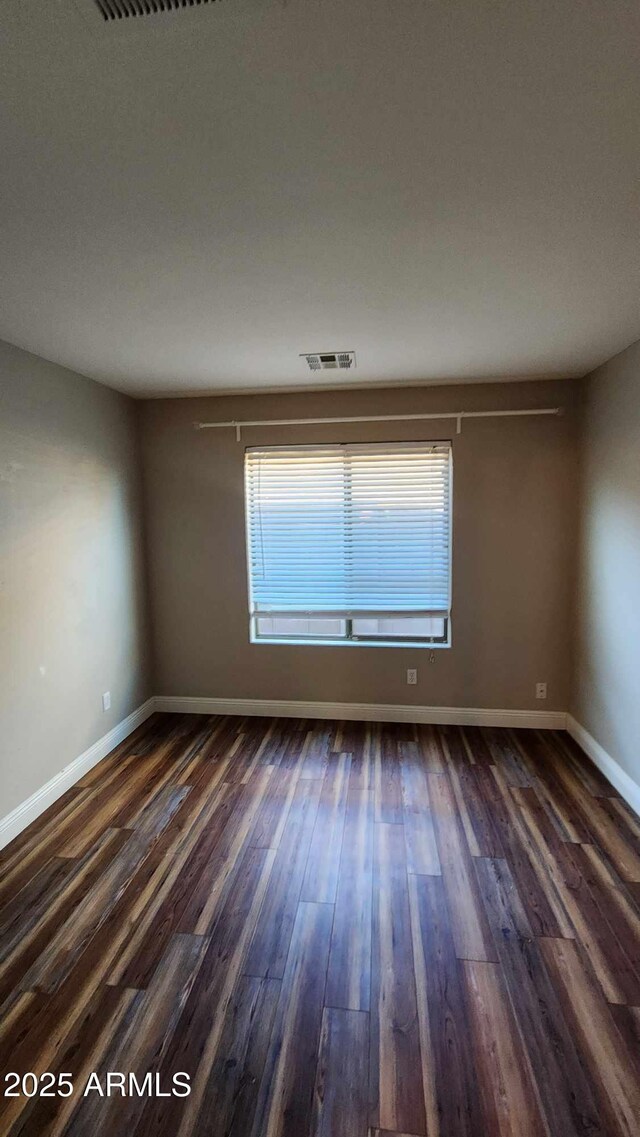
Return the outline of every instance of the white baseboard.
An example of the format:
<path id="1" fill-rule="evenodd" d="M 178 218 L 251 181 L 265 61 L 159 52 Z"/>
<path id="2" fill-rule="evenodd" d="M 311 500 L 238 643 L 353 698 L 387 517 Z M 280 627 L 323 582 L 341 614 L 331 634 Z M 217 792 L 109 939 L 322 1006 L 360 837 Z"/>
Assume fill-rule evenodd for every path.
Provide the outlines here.
<path id="1" fill-rule="evenodd" d="M 10 813 L 0 820 L 0 849 L 4 847 L 39 816 L 65 792 L 70 788 L 155 711 L 155 699 L 152 697 L 126 717 Z"/>
<path id="2" fill-rule="evenodd" d="M 620 765 L 572 715 L 567 715 L 566 729 L 571 736 L 585 752 L 612 785 L 635 811 L 640 815 L 640 787 Z"/>
<path id="3" fill-rule="evenodd" d="M 564 712 L 472 708 L 360 703 L 345 703 L 185 697 L 157 696 L 155 702 L 156 711 L 169 712 L 248 716 L 314 718 L 321 719 L 423 723 L 450 725 L 471 725 L 506 726 L 541 729 L 564 729 L 566 720 Z"/>

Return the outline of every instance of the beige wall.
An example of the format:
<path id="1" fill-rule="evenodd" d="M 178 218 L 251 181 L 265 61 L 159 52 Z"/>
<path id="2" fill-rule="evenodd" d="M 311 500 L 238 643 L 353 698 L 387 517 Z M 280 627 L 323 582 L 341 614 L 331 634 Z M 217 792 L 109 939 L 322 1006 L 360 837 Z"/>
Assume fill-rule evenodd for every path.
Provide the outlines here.
<path id="1" fill-rule="evenodd" d="M 579 578 L 574 688 L 571 709 L 575 717 L 636 782 L 640 784 L 640 341 L 601 367 L 585 382 L 580 490 Z"/>
<path id="2" fill-rule="evenodd" d="M 155 691 L 162 695 L 371 702 L 525 709 L 566 709 L 570 683 L 570 645 L 576 482 L 576 385 L 569 382 L 540 383 L 154 401 L 142 405 L 144 471 L 155 653 Z M 243 448 L 250 444 L 454 437 L 453 647 L 436 651 L 433 664 L 427 651 L 411 648 L 250 645 L 248 631 L 243 488 Z M 407 423 L 247 429 L 239 446 L 232 431 L 194 432 L 193 420 L 357 414 L 392 414 L 451 409 L 484 409 L 558 405 L 568 407 L 564 417 L 465 421 L 462 436 L 452 435 L 452 424 Z M 418 686 L 409 688 L 404 680 L 407 666 L 419 667 Z M 548 702 L 535 702 L 535 682 L 548 682 Z"/>
<path id="3" fill-rule="evenodd" d="M 145 613 L 136 404 L 129 399 L 15 347 L 0 344 L 0 818 L 23 801 L 149 696 Z M 102 713 L 101 695 L 111 690 L 111 711 Z"/>

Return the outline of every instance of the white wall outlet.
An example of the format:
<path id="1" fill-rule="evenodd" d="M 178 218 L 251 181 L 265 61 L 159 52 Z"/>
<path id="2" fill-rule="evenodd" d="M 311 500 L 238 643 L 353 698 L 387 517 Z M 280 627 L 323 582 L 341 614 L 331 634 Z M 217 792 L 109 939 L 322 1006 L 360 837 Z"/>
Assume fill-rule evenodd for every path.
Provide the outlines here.
<path id="1" fill-rule="evenodd" d="M 102 699 L 103 711 L 108 711 L 111 706 L 111 695 L 109 690 L 102 695 Z"/>
<path id="2" fill-rule="evenodd" d="M 541 682 L 536 684 L 536 699 L 543 700 L 547 698 L 547 686 L 546 682 Z"/>
<path id="3" fill-rule="evenodd" d="M 406 680 L 408 685 L 417 685 L 417 669 L 407 669 L 407 678 Z"/>

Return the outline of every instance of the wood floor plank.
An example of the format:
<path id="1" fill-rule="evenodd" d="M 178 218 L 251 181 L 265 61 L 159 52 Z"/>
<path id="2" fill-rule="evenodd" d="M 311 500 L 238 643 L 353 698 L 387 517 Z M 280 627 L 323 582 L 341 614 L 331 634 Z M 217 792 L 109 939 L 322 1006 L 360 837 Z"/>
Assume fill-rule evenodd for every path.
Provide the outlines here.
<path id="1" fill-rule="evenodd" d="M 241 784 L 223 784 L 220 788 L 217 807 L 200 833 L 189 847 L 189 852 L 175 868 L 172 884 L 165 883 L 162 903 L 148 916 L 143 928 L 138 929 L 135 940 L 128 945 L 126 957 L 122 957 L 111 981 L 125 987 L 147 988 L 171 937 L 179 931 L 195 933 L 199 917 L 208 897 L 217 866 L 216 856 L 218 844 L 242 793 Z"/>
<path id="2" fill-rule="evenodd" d="M 409 880 L 411 920 L 426 1117 L 428 1137 L 474 1137 L 483 1130 L 474 1058 L 469 1039 L 468 1012 L 460 962 L 456 956 L 443 882 L 439 877 L 412 876 Z"/>
<path id="3" fill-rule="evenodd" d="M 245 1137 L 251 1131 L 270 1038 L 281 986 L 281 981 L 242 976 L 238 980 L 228 1005 L 217 1054 L 203 1094 L 198 1118 L 191 1128 L 189 1137 L 209 1137 L 213 1118 L 217 1133 L 230 1137 Z"/>
<path id="4" fill-rule="evenodd" d="M 445 769 L 444 745 L 442 736 L 438 728 L 427 724 L 419 724 L 416 730 L 416 740 L 424 761 L 427 772 L 432 773 L 442 773 Z"/>
<path id="5" fill-rule="evenodd" d="M 126 1017 L 107 1048 L 96 1072 L 102 1084 L 106 1084 L 107 1071 L 116 1071 L 135 1076 L 138 1086 L 143 1086 L 149 1074 L 155 1079 L 190 991 L 195 981 L 209 943 L 198 936 L 176 935 L 172 939 L 148 989 L 132 1002 Z M 105 1098 L 96 1093 L 83 1097 L 67 1128 L 67 1137 L 82 1137 L 88 1133 L 99 1137 L 117 1132 L 132 1132 L 144 1109 L 146 1097 L 135 1093 L 124 1096 L 118 1094 Z M 159 1080 L 160 1087 L 165 1093 L 172 1088 L 172 1079 Z"/>
<path id="6" fill-rule="evenodd" d="M 473 765 L 489 766 L 493 761 L 485 730 L 476 726 L 466 726 L 453 729 L 447 736 L 448 748 L 451 755 L 451 734 L 457 732 L 468 757 L 468 761 Z"/>
<path id="7" fill-rule="evenodd" d="M 454 793 L 459 814 L 465 833 L 469 850 L 474 857 L 483 856 L 495 857 L 504 855 L 498 828 L 493 824 L 493 812 L 488 806 L 486 795 L 486 785 L 489 778 L 488 763 L 477 763 L 470 765 L 465 759 L 462 734 L 448 736 L 447 763 L 447 771 Z M 483 766 L 479 773 L 476 767 Z"/>
<path id="8" fill-rule="evenodd" d="M 237 775 L 243 783 L 247 783 L 260 765 L 268 764 L 268 754 L 278 729 L 279 720 L 273 719 L 267 721 L 260 719 L 251 719 L 245 735 L 246 745 L 243 749 L 243 756 L 235 760 L 233 765 L 234 771 L 238 771 Z"/>
<path id="9" fill-rule="evenodd" d="M 23 885 L 19 883 L 14 885 L 12 879 L 12 871 L 22 875 L 34 855 L 42 865 L 42 856 L 59 854 L 64 842 L 64 833 L 66 825 L 78 818 L 85 803 L 91 800 L 91 792 L 77 783 L 58 799 L 38 818 L 0 852 L 0 909 L 5 902 L 7 895 Z M 121 758 L 121 765 L 124 769 L 136 760 L 134 755 Z"/>
<path id="10" fill-rule="evenodd" d="M 233 892 L 226 900 L 205 951 L 197 975 L 160 1064 L 160 1076 L 167 1082 L 176 1070 L 185 1072 L 190 1076 L 191 1092 L 187 1098 L 153 1099 L 145 1106 L 136 1128 L 136 1137 L 149 1137 L 163 1129 L 183 1137 L 190 1137 L 204 1121 L 202 1114 L 211 1080 L 215 1080 L 215 1063 L 226 1019 L 247 950 L 263 901 L 275 854 L 273 850 L 248 847 L 242 857 Z"/>
<path id="11" fill-rule="evenodd" d="M 578 781 L 568 768 L 566 763 L 558 761 L 552 746 L 546 736 L 546 732 L 532 731 L 526 733 L 526 743 L 521 731 L 518 738 L 525 748 L 527 759 L 535 765 L 535 788 L 563 838 L 568 841 L 578 843 L 589 840 L 589 830 L 585 823 L 584 815 L 580 807 L 581 790 Z"/>
<path id="12" fill-rule="evenodd" d="M 586 874 L 592 873 L 591 878 L 601 890 L 606 890 L 607 897 L 618 910 L 618 916 L 622 917 L 624 922 L 619 934 L 636 967 L 640 961 L 640 906 L 633 891 L 633 885 L 622 881 L 605 855 L 593 845 L 582 845 L 581 853 L 587 863 Z"/>
<path id="13" fill-rule="evenodd" d="M 357 774 L 354 780 L 352 766 L 347 798 L 343 838 L 329 960 L 325 1003 L 328 1007 L 368 1011 L 370 1006 L 373 879 L 373 793 Z"/>
<path id="14" fill-rule="evenodd" d="M 171 833 L 172 822 L 167 827 L 150 855 L 146 857 L 135 873 L 130 884 L 103 923 L 99 934 L 92 938 L 87 950 L 77 953 L 74 969 L 52 995 L 27 993 L 30 1001 L 14 1024 L 12 1031 L 1 1042 L 11 1047 L 12 1061 L 18 1069 L 33 1071 L 38 1074 L 50 1069 L 62 1047 L 66 1045 L 81 1021 L 95 993 L 104 982 L 115 959 L 155 893 L 159 883 L 163 879 L 162 866 L 163 858 L 171 848 L 175 835 Z M 15 1110 L 16 1098 L 0 1103 L 0 1117 Z M 6 1069 L 6 1060 L 0 1050 L 0 1064 Z"/>
<path id="15" fill-rule="evenodd" d="M 28 1071 L 39 1077 L 56 1065 L 58 1055 L 66 1045 L 71 1034 L 86 1015 L 97 985 L 83 988 L 75 984 L 73 992 L 68 988 L 52 997 L 40 992 L 26 992 L 16 1003 L 11 1013 L 7 1016 L 9 1027 L 0 1037 L 0 1070 L 5 1071 L 15 1070 L 21 1076 Z M 0 1096 L 0 1132 L 8 1135 L 28 1104 L 29 1099 L 21 1095 L 14 1097 Z"/>
<path id="16" fill-rule="evenodd" d="M 484 727 L 479 729 L 486 741 L 489 753 L 489 761 L 486 765 L 496 765 L 501 771 L 506 781 L 511 787 L 530 787 L 532 775 L 522 751 L 513 737 L 513 732 L 505 729 Z"/>
<path id="17" fill-rule="evenodd" d="M 619 1032 L 624 1040 L 627 1054 L 634 1060 L 637 1080 L 640 1081 L 640 1007 L 611 1006 L 610 1010 Z"/>
<path id="18" fill-rule="evenodd" d="M 607 1105 L 609 1127 L 606 1134 L 635 1137 L 640 1109 L 640 1087 L 634 1068 L 634 1062 L 607 1006 L 588 974 L 579 954 L 578 945 L 568 940 L 547 939 L 539 942 L 563 1006 L 571 1030 L 575 1031 L 594 1085 L 598 1087 Z"/>
<path id="19" fill-rule="evenodd" d="M 636 852 L 640 852 L 640 818 L 633 810 L 631 806 L 620 798 L 612 797 L 602 801 L 602 805 L 613 819 L 619 819 L 617 823 L 624 840 L 630 840 Z"/>
<path id="20" fill-rule="evenodd" d="M 237 804 L 222 834 L 217 846 L 214 861 L 209 870 L 210 886 L 203 896 L 192 896 L 194 911 L 190 910 L 183 918 L 183 925 L 192 929 L 196 934 L 203 935 L 210 931 L 217 914 L 229 890 L 233 887 L 236 869 L 242 850 L 248 844 L 265 799 L 272 773 L 271 768 L 264 768 L 243 784 L 242 798 Z"/>
<path id="21" fill-rule="evenodd" d="M 475 961 L 464 961 L 462 965 L 465 978 L 473 1044 L 486 1123 L 486 1132 L 498 1134 L 502 1137 L 538 1137 L 548 1131 L 541 1115 L 524 1052 L 502 983 L 499 969 L 495 964 Z"/>
<path id="22" fill-rule="evenodd" d="M 241 732 L 241 720 L 231 716 L 210 716 L 209 721 L 209 731 L 202 742 L 200 735 L 190 750 L 189 761 L 180 765 L 179 783 L 192 785 L 204 768 L 226 763 L 225 779 L 232 782 L 238 779 L 239 752 L 245 753 L 243 746 L 244 736 Z"/>
<path id="23" fill-rule="evenodd" d="M 568 842 L 563 838 L 554 824 L 539 795 L 537 789 L 531 787 L 517 788 L 511 787 L 512 798 L 518 807 L 518 815 L 527 822 L 530 820 L 535 822 L 536 845 L 542 857 L 547 858 L 547 850 L 551 852 L 565 847 Z"/>
<path id="24" fill-rule="evenodd" d="M 23 1042 L 30 1029 L 34 1009 L 37 1011 L 43 1001 L 41 994 L 31 991 L 23 991 L 17 990 L 12 993 L 11 998 L 5 1002 L 0 1020 L 0 1068 L 7 1069 L 8 1061 L 12 1058 L 15 1051 Z"/>
<path id="25" fill-rule="evenodd" d="M 324 777 L 329 760 L 332 731 L 331 724 L 324 723 L 321 725 L 313 725 L 307 732 L 299 766 L 301 778 L 308 778 L 315 779 Z M 345 747 L 344 752 L 349 752 Z"/>
<path id="26" fill-rule="evenodd" d="M 49 949 L 57 930 L 81 908 L 86 897 L 90 895 L 99 878 L 130 838 L 130 833 L 123 831 L 109 830 L 96 842 L 94 846 L 83 858 L 73 861 L 65 861 L 64 884 L 58 891 L 54 889 L 48 897 L 49 902 L 46 906 L 41 902 L 34 910 L 32 919 L 2 937 L 3 945 L 3 958 L 0 964 L 0 1008 L 14 986 L 25 986 L 25 977 Z"/>
<path id="27" fill-rule="evenodd" d="M 163 762 L 163 754 L 158 754 L 139 760 L 135 758 L 133 764 L 122 770 L 120 778 L 111 780 L 106 786 L 101 785 L 88 795 L 84 803 L 82 827 L 65 841 L 58 851 L 58 856 L 70 858 L 79 857 L 89 849 L 97 838 L 109 828 L 126 828 L 125 818 L 132 815 L 140 801 L 147 803 L 156 791 L 156 779 Z"/>
<path id="28" fill-rule="evenodd" d="M 640 883 L 640 856 L 627 836 L 621 832 L 618 823 L 609 814 L 599 799 L 591 799 L 588 805 L 584 805 L 585 814 L 588 818 L 588 826 L 594 843 L 607 853 L 622 878 L 628 882 Z M 589 838 L 584 842 L 589 844 Z"/>
<path id="29" fill-rule="evenodd" d="M 212 825 L 218 833 L 217 813 L 221 809 L 224 814 L 219 825 L 224 826 L 229 808 L 233 808 L 239 792 L 226 786 L 223 779 L 228 767 L 225 761 L 211 764 L 209 768 L 203 766 L 193 779 L 189 793 L 174 817 L 165 836 L 166 845 L 154 870 L 153 888 L 142 911 L 136 911 L 136 921 L 109 978 L 109 983 L 145 987 L 169 934 L 176 929 L 172 922 L 175 915 L 181 917 L 183 910 L 176 897 L 176 883 L 190 861 L 195 848 L 207 828 Z M 189 894 L 185 894 L 185 904 Z"/>
<path id="30" fill-rule="evenodd" d="M 403 805 L 403 814 L 408 872 L 413 873 L 440 875 L 441 870 L 430 803 L 426 769 L 417 743 L 400 743 L 399 750 Z"/>
<path id="31" fill-rule="evenodd" d="M 518 891 L 535 935 L 572 937 L 574 932 L 554 880 L 553 872 L 554 866 L 547 856 L 548 847 L 535 826 L 527 825 L 523 810 L 518 805 L 513 791 L 497 768 L 493 768 L 485 784 L 487 800 L 491 802 L 493 813 L 493 823 L 499 831 L 503 850 L 515 880 Z M 519 799 L 525 791 L 519 790 L 517 794 Z"/>
<path id="32" fill-rule="evenodd" d="M 405 846 L 403 827 L 396 824 L 379 823 L 375 826 L 374 845 L 374 890 L 371 1013 L 371 1050 L 370 1083 L 372 1102 L 371 1125 L 419 1134 L 426 1134 L 426 1124 L 416 989 L 415 985 Z"/>
<path id="33" fill-rule="evenodd" d="M 397 1131 L 384 1130 L 377 1128 L 369 1128 L 369 1137 L 416 1137 L 416 1135 L 398 1133 Z"/>
<path id="34" fill-rule="evenodd" d="M 83 808 L 90 794 L 90 790 L 81 790 L 65 796 L 58 817 L 52 805 L 48 822 L 40 828 L 36 822 L 36 831 L 31 835 L 31 825 L 27 831 L 28 837 L 26 841 L 17 840 L 18 847 L 15 851 L 12 843 L 5 851 L 6 855 L 0 876 L 0 908 L 13 899 L 18 891 L 26 885 L 48 862 L 53 856 L 57 855 L 68 835 L 76 831 L 82 824 Z"/>
<path id="35" fill-rule="evenodd" d="M 450 782 L 446 775 L 429 775 L 428 781 L 430 798 L 435 820 L 437 841 L 445 890 L 447 896 L 456 951 L 459 958 L 489 961 L 496 959 L 495 949 L 490 936 L 485 914 L 481 904 L 471 858 L 464 836 Z"/>
<path id="36" fill-rule="evenodd" d="M 401 775 L 398 759 L 398 741 L 389 731 L 376 726 L 373 737 L 374 798 L 376 822 L 403 823 Z"/>
<path id="37" fill-rule="evenodd" d="M 369 1016 L 366 1012 L 332 1008 L 324 1008 L 311 1123 L 309 1130 L 310 1137 L 366 1137 L 368 1129 L 369 1098 L 368 1086 Z"/>
<path id="38" fill-rule="evenodd" d="M 112 861 L 86 898 L 82 912 L 74 912 L 60 929 L 25 978 L 25 984 L 53 992 L 73 968 L 75 961 L 96 935 L 150 852 L 155 842 L 189 791 L 184 786 L 178 789 L 169 788 L 162 791 L 149 810 L 145 819 Z"/>
<path id="39" fill-rule="evenodd" d="M 598 852 L 591 847 L 591 856 L 587 853 L 588 846 L 565 846 L 554 850 L 553 857 L 557 864 L 564 903 L 575 928 L 577 937 L 588 955 L 595 974 L 608 1001 L 617 1004 L 640 1005 L 640 917 L 617 889 L 611 887 L 602 868 L 598 869 Z"/>
<path id="40" fill-rule="evenodd" d="M 309 851 L 301 893 L 301 900 L 311 902 L 334 903 L 337 891 L 351 759 L 350 755 L 342 753 L 331 756 L 324 775 L 315 824 Z"/>
<path id="41" fill-rule="evenodd" d="M 40 922 L 56 899 L 65 889 L 67 881 L 75 866 L 75 862 L 63 858 L 55 857 L 46 863 L 4 907 L 0 913 L 0 963 L 6 959 Z"/>
<path id="42" fill-rule="evenodd" d="M 350 785 L 357 785 L 362 789 L 374 789 L 373 751 L 374 747 L 374 723 L 368 722 L 349 722 L 344 725 L 343 738 L 344 748 L 343 752 L 351 754 L 350 779 Z"/>
<path id="43" fill-rule="evenodd" d="M 618 791 L 609 783 L 601 772 L 587 757 L 570 735 L 565 731 L 554 730 L 546 733 L 548 745 L 553 748 L 558 761 L 568 761 L 571 768 L 586 793 L 594 797 L 602 797 L 610 799 L 619 799 Z"/>
<path id="44" fill-rule="evenodd" d="M 331 749 L 337 752 L 349 753 L 352 757 L 350 778 L 352 782 L 355 774 L 363 773 L 368 767 L 370 773 L 371 757 L 372 726 L 371 722 L 346 721 L 340 724 L 340 745 L 337 744 L 337 733 L 330 729 L 329 735 L 334 737 L 331 743 Z"/>
<path id="45" fill-rule="evenodd" d="M 416 1135 L 406 1134 L 402 1134 L 395 1131 L 384 1130 L 377 1128 L 369 1128 L 369 1137 L 416 1137 Z"/>
<path id="46" fill-rule="evenodd" d="M 11 1137 L 68 1137 L 70 1117 L 79 1105 L 79 1098 L 92 1072 L 98 1067 L 103 1054 L 111 1044 L 114 1034 L 125 1020 L 137 995 L 135 990 L 120 990 L 103 986 L 96 990 L 79 1022 L 49 1067 L 54 1076 L 64 1073 L 71 1076 L 75 1092 L 67 1098 L 38 1096 L 29 1100 L 11 1130 Z"/>
<path id="47" fill-rule="evenodd" d="M 601 836 L 607 841 L 610 836 L 613 841 L 612 847 L 619 855 L 623 855 L 625 841 L 618 843 L 609 832 L 609 827 L 605 819 L 607 815 L 606 807 L 607 803 L 606 796 L 601 798 L 601 788 L 594 794 L 585 788 L 585 776 L 592 782 L 598 773 L 590 763 L 577 761 L 575 752 L 568 742 L 562 748 L 557 745 L 554 735 L 541 731 L 540 736 L 548 756 L 548 762 L 553 770 L 554 778 L 571 804 L 571 810 L 577 826 L 584 834 L 580 839 L 585 842 L 589 840 L 589 834 L 596 837 L 602 828 Z M 609 795 L 615 797 L 617 792 L 610 786 Z M 635 870 L 637 873 L 639 862 L 635 862 Z"/>
<path id="48" fill-rule="evenodd" d="M 137 791 L 125 797 L 121 808 L 114 812 L 113 823 L 114 827 L 136 829 L 146 813 L 148 806 L 165 786 L 170 785 L 176 786 L 189 784 L 185 775 L 187 771 L 192 769 L 208 745 L 206 717 L 204 723 L 184 732 L 167 746 L 158 748 L 155 763 L 153 754 L 137 759 L 141 768 L 139 775 L 136 763 Z M 146 779 L 142 774 L 146 770 Z"/>
<path id="49" fill-rule="evenodd" d="M 193 1091 L 187 1098 L 25 1098 L 0 1098 L 0 1133 L 13 1137 L 243 1137 L 528 1137 L 635 1137 L 640 1096 L 640 821 L 570 739 L 562 733 L 416 724 L 170 714 L 151 717 L 0 854 L 0 1065 L 3 1070 L 73 1072 L 76 1083 L 116 1065 L 169 1082 L 176 1069 L 189 1072 Z"/>
<path id="50" fill-rule="evenodd" d="M 279 720 L 270 738 L 268 746 L 262 751 L 260 758 L 260 764 L 285 769 L 297 766 L 301 753 L 304 748 L 305 738 L 296 720 Z"/>
<path id="51" fill-rule="evenodd" d="M 599 1111 L 572 1035 L 547 970 L 539 945 L 535 940 L 506 861 L 480 859 L 475 866 L 509 994 L 524 1048 L 528 1053 L 549 1131 L 562 1133 L 564 1137 L 607 1137 L 599 1119 Z"/>
<path id="52" fill-rule="evenodd" d="M 271 977 L 281 979 L 284 974 L 285 965 L 296 916 L 300 893 L 317 812 L 322 782 L 305 779 L 298 782 L 287 821 L 276 856 L 263 911 L 250 948 L 245 966 L 245 974 L 264 978 Z"/>
<path id="53" fill-rule="evenodd" d="M 313 1109 L 313 1099 L 323 1008 L 324 991 L 333 913 L 331 904 L 300 903 L 296 919 L 258 1099 L 251 1137 L 297 1137 L 301 1134 L 309 1134 Z"/>

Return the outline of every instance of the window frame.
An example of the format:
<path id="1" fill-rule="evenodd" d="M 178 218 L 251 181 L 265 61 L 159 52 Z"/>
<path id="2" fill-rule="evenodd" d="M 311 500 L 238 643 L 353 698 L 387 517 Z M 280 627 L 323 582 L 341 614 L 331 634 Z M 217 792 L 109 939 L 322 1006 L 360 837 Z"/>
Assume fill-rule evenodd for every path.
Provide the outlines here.
<path id="1" fill-rule="evenodd" d="M 387 636 L 375 637 L 353 636 L 351 629 L 354 616 L 342 616 L 347 626 L 345 637 L 301 635 L 260 635 L 257 631 L 257 619 L 270 617 L 268 611 L 254 612 L 252 591 L 248 495 L 246 489 L 246 464 L 248 451 L 262 448 L 254 444 L 243 449 L 243 490 L 245 514 L 245 549 L 249 614 L 249 642 L 253 645 L 282 645 L 297 646 L 414 648 L 432 650 L 448 649 L 452 646 L 453 572 L 453 471 L 454 443 L 451 437 L 436 439 L 398 439 L 372 442 L 371 446 L 418 445 L 431 446 L 448 445 L 450 449 L 449 470 L 449 540 L 448 552 L 450 607 L 448 616 L 442 616 L 445 627 L 443 637 Z M 311 449 L 326 446 L 343 446 L 351 444 L 343 442 L 316 443 L 287 443 L 282 445 Z M 294 610 L 286 614 L 292 618 L 321 616 L 321 613 Z M 403 616 L 396 610 L 389 610 L 388 617 L 397 619 Z M 278 444 L 270 443 L 264 448 L 279 448 Z M 385 618 L 381 612 L 378 618 Z"/>
<path id="2" fill-rule="evenodd" d="M 352 622 L 353 617 L 343 617 L 347 625 L 348 631 L 344 637 L 321 636 L 275 635 L 259 635 L 255 626 L 258 618 L 269 615 L 265 613 L 250 615 L 250 644 L 271 645 L 284 644 L 301 646 L 378 647 L 400 647 L 425 648 L 431 650 L 451 647 L 451 635 L 452 617 L 443 617 L 445 628 L 444 637 L 385 636 L 381 638 L 349 635 L 349 626 Z M 293 619 L 299 614 L 291 613 Z M 396 611 L 393 618 L 399 618 Z"/>

